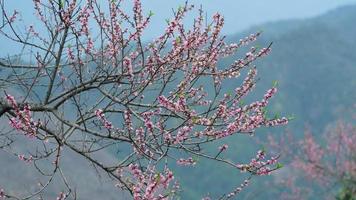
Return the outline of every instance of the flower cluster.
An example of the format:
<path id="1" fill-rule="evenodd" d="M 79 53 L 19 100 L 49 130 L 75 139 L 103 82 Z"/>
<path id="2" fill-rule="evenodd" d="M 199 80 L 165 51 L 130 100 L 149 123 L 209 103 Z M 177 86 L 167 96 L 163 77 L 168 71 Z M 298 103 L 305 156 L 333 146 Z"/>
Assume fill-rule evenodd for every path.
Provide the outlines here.
<path id="1" fill-rule="evenodd" d="M 29 104 L 24 104 L 23 108 L 21 109 L 18 105 L 14 97 L 10 95 L 6 94 L 6 98 L 8 102 L 15 111 L 15 113 L 16 117 L 14 117 L 10 118 L 10 123 L 9 121 L 10 126 L 11 126 L 17 130 L 19 130 L 23 131 L 26 136 L 33 137 L 36 135 L 38 127 L 40 123 L 38 122 L 34 122 L 31 113 Z"/>
<path id="2" fill-rule="evenodd" d="M 219 147 L 219 151 L 222 151 L 220 152 L 227 150 L 228 149 L 228 145 L 227 144 L 223 144 L 223 145 Z"/>
<path id="3" fill-rule="evenodd" d="M 249 164 L 239 164 L 235 166 L 242 171 L 248 171 L 254 173 L 252 174 L 261 175 L 270 175 L 272 171 L 282 167 L 282 165 L 278 163 L 277 164 L 278 158 L 279 157 L 271 157 L 270 159 L 266 159 L 265 155 L 265 151 L 260 150 L 259 152 L 258 150 L 256 157 L 252 159 L 251 160 Z M 271 168 L 270 166 L 276 164 L 275 168 Z"/>
<path id="4" fill-rule="evenodd" d="M 132 118 L 130 111 L 126 110 L 124 112 L 124 117 L 125 125 L 129 132 L 130 130 L 130 133 L 133 129 Z"/>
<path id="5" fill-rule="evenodd" d="M 68 4 L 70 5 L 65 9 L 66 8 L 61 8 L 60 13 L 60 14 L 62 17 L 62 22 L 63 22 L 65 27 L 69 27 L 74 25 L 75 22 L 73 22 L 72 17 L 74 11 L 77 5 L 77 2 L 76 1 L 72 1 Z"/>
<path id="6" fill-rule="evenodd" d="M 225 102 L 220 103 L 214 116 L 214 120 L 217 121 L 220 117 L 226 125 L 226 128 L 221 130 L 210 130 L 203 133 L 208 136 L 213 136 L 217 138 L 223 138 L 238 132 L 244 133 L 248 133 L 252 134 L 255 129 L 260 127 L 264 125 L 267 126 L 274 126 L 287 124 L 289 120 L 285 117 L 274 119 L 268 119 L 265 115 L 264 109 L 267 105 L 270 98 L 275 94 L 276 90 L 277 89 L 273 88 L 267 91 L 263 99 L 260 101 L 253 102 L 249 105 L 241 106 L 238 103 L 239 98 L 248 92 L 247 91 L 251 86 L 250 80 L 245 80 L 245 85 L 241 88 L 237 88 L 237 97 L 232 105 L 232 106 L 227 107 Z"/>
<path id="7" fill-rule="evenodd" d="M 148 131 L 151 135 L 154 133 L 154 125 L 152 121 L 151 122 L 151 117 L 152 117 L 154 113 L 152 112 L 145 112 L 141 115 L 143 116 L 144 124 Z"/>
<path id="8" fill-rule="evenodd" d="M 191 157 L 190 157 L 186 159 L 181 158 L 177 160 L 177 164 L 179 165 L 186 166 L 192 166 L 196 165 L 196 161 Z"/>
<path id="9" fill-rule="evenodd" d="M 27 163 L 31 163 L 33 160 L 33 159 L 32 155 L 28 157 L 24 156 L 26 155 L 21 154 L 19 155 L 18 156 L 19 160 L 23 161 Z"/>
<path id="10" fill-rule="evenodd" d="M 164 192 L 169 189 L 169 185 L 174 178 L 172 171 L 167 168 L 166 167 L 163 174 L 156 171 L 154 167 L 149 167 L 146 171 L 142 171 L 137 164 L 130 164 L 129 169 L 130 174 L 133 176 L 134 180 L 132 188 L 134 200 L 165 200 L 169 198 Z M 173 190 L 168 192 L 174 192 Z"/>
<path id="11" fill-rule="evenodd" d="M 187 110 L 186 101 L 187 100 L 183 97 L 179 97 L 178 101 L 177 102 L 173 102 L 167 99 L 165 96 L 162 95 L 158 97 L 158 102 L 159 100 L 160 106 L 161 106 L 173 112 L 183 112 Z"/>
<path id="12" fill-rule="evenodd" d="M 145 130 L 141 127 L 137 129 L 136 128 L 136 132 L 135 143 L 133 145 L 134 151 L 139 154 L 147 154 L 151 155 L 148 148 L 146 146 L 144 131 Z"/>
<path id="13" fill-rule="evenodd" d="M 232 198 L 238 194 L 247 186 L 248 186 L 250 181 L 248 180 L 250 179 L 246 179 L 242 184 L 233 191 L 228 194 L 227 197 L 228 199 Z"/>
<path id="14" fill-rule="evenodd" d="M 56 200 L 65 200 L 67 196 L 64 192 L 60 192 L 59 196 L 57 196 Z"/>
<path id="15" fill-rule="evenodd" d="M 12 15 L 9 19 L 9 22 L 12 23 L 15 21 L 18 16 L 19 12 L 16 10 L 15 9 Z"/>
<path id="16" fill-rule="evenodd" d="M 45 16 L 41 7 L 42 7 L 41 4 L 42 4 L 41 0 L 33 0 L 37 16 L 38 16 L 41 21 L 46 23 L 47 21 Z"/>
<path id="17" fill-rule="evenodd" d="M 0 188 L 0 200 L 4 200 L 6 198 L 5 194 L 4 189 Z"/>
<path id="18" fill-rule="evenodd" d="M 82 8 L 79 14 L 79 18 L 80 26 L 80 33 L 86 36 L 89 36 L 89 19 L 90 15 L 92 12 L 91 8 L 89 3 L 87 3 L 87 5 Z"/>
<path id="19" fill-rule="evenodd" d="M 189 134 L 192 130 L 192 127 L 190 126 L 185 126 L 179 129 L 175 138 L 175 139 L 174 143 L 176 144 L 180 143 L 188 138 Z"/>
<path id="20" fill-rule="evenodd" d="M 141 1 L 139 0 L 134 0 L 134 4 L 133 8 L 135 24 L 136 24 L 135 29 L 136 27 L 135 33 L 134 33 L 130 35 L 130 39 L 138 40 L 141 36 L 144 29 L 148 26 L 150 19 L 151 15 L 150 14 L 147 18 L 143 19 L 142 8 Z"/>
<path id="21" fill-rule="evenodd" d="M 127 69 L 127 72 L 130 77 L 133 77 L 134 73 L 133 75 L 133 69 L 132 62 L 130 57 L 125 57 L 123 60 L 124 67 Z"/>
<path id="22" fill-rule="evenodd" d="M 105 128 L 109 130 L 113 129 L 113 126 L 111 122 L 107 120 L 104 113 L 103 114 L 103 110 L 99 109 L 95 111 L 95 114 L 99 120 L 103 123 Z"/>

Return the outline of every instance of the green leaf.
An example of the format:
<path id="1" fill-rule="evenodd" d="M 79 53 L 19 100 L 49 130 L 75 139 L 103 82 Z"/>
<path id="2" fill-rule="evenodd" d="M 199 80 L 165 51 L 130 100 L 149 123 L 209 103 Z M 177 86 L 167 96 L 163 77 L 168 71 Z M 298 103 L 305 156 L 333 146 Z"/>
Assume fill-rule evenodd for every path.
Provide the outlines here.
<path id="1" fill-rule="evenodd" d="M 241 106 L 245 105 L 245 103 L 242 99 L 239 103 L 240 107 Z"/>
<path id="2" fill-rule="evenodd" d="M 279 83 L 277 82 L 279 81 L 275 80 L 272 82 L 272 87 L 277 87 Z"/>
<path id="3" fill-rule="evenodd" d="M 177 44 L 181 43 L 181 38 L 179 37 L 176 38 L 176 42 Z"/>
<path id="4" fill-rule="evenodd" d="M 183 10 L 183 6 L 179 6 L 178 8 L 178 12 L 181 12 Z"/>
<path id="5" fill-rule="evenodd" d="M 277 169 L 283 168 L 285 166 L 283 164 L 279 163 L 277 163 L 276 166 Z"/>
<path id="6" fill-rule="evenodd" d="M 155 16 L 154 15 L 154 14 L 150 9 L 149 13 L 149 17 Z"/>
<path id="7" fill-rule="evenodd" d="M 198 122 L 197 121 L 199 120 L 199 117 L 195 116 L 193 116 L 192 119 L 192 121 L 194 124 Z"/>
<path id="8" fill-rule="evenodd" d="M 59 7 L 62 8 L 64 7 L 64 4 L 63 0 L 60 0 L 59 3 Z"/>
<path id="9" fill-rule="evenodd" d="M 264 146 L 262 146 L 261 151 L 265 153 L 266 153 L 266 147 Z"/>
<path id="10" fill-rule="evenodd" d="M 263 114 L 267 114 L 268 112 L 268 110 L 265 106 L 263 109 L 262 107 L 262 112 Z"/>
<path id="11" fill-rule="evenodd" d="M 197 163 L 199 161 L 199 157 L 195 156 L 192 157 L 193 161 Z"/>
<path id="12" fill-rule="evenodd" d="M 274 117 L 274 119 L 279 119 L 280 117 L 280 113 L 276 113 Z"/>
<path id="13" fill-rule="evenodd" d="M 157 183 L 160 182 L 161 177 L 160 173 L 157 173 L 156 176 L 156 181 Z"/>
<path id="14" fill-rule="evenodd" d="M 295 115 L 291 115 L 286 118 L 289 120 L 294 120 L 296 118 Z"/>

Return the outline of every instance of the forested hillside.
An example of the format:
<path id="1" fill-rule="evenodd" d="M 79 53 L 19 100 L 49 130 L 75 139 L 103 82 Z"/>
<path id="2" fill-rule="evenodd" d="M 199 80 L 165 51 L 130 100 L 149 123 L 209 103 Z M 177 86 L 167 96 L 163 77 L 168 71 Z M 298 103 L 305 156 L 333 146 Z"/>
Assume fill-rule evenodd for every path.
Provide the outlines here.
<path id="1" fill-rule="evenodd" d="M 355 50 L 356 42 L 356 5 L 337 9 L 315 18 L 310 19 L 285 21 L 269 23 L 253 27 L 247 31 L 228 37 L 230 42 L 237 41 L 242 37 L 254 32 L 263 31 L 257 43 L 261 47 L 266 46 L 273 42 L 272 50 L 269 56 L 261 60 L 257 65 L 260 79 L 256 89 L 255 97 L 247 97 L 247 99 L 255 99 L 261 96 L 274 82 L 278 80 L 278 95 L 272 100 L 269 112 L 271 116 L 278 115 L 293 116 L 294 120 L 286 128 L 293 133 L 296 138 L 303 136 L 305 127 L 310 127 L 314 134 L 321 134 L 325 127 L 339 119 L 352 121 L 356 110 L 356 54 Z M 196 169 L 197 175 L 188 176 L 187 180 L 188 188 L 195 188 L 199 190 L 199 195 L 195 191 L 190 198 L 198 198 L 201 193 L 205 194 L 212 193 L 219 194 L 219 191 L 233 189 L 224 187 L 233 183 L 238 186 L 241 180 L 232 179 L 233 174 L 226 173 L 222 170 L 216 170 L 219 166 L 214 167 L 208 162 L 203 169 Z M 258 144 L 251 145 L 254 138 L 235 137 L 235 141 L 227 141 L 230 147 L 229 152 L 234 160 L 240 160 L 251 156 L 238 154 L 247 149 L 257 150 Z M 265 198 L 266 192 L 261 190 L 262 179 L 258 179 L 242 194 L 247 199 Z M 256 138 L 264 138 L 268 134 L 278 135 L 284 132 L 285 127 L 256 131 Z M 231 63 L 232 58 L 221 63 L 222 66 Z M 216 177 L 226 177 L 224 181 L 216 182 Z M 202 177 L 202 181 L 197 184 L 194 177 Z M 283 178 L 277 172 L 276 176 Z M 231 83 L 231 87 L 238 84 Z"/>

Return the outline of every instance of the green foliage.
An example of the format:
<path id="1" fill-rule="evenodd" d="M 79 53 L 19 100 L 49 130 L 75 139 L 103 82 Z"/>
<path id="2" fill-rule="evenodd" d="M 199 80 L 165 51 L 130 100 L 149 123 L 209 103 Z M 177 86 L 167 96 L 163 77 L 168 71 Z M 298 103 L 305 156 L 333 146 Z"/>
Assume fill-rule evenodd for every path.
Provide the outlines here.
<path id="1" fill-rule="evenodd" d="M 152 12 L 150 9 L 149 13 L 149 17 L 155 16 L 154 15 L 153 10 Z"/>
<path id="2" fill-rule="evenodd" d="M 284 165 L 280 163 L 277 163 L 276 168 L 279 169 L 284 167 Z"/>
<path id="3" fill-rule="evenodd" d="M 336 200 L 356 200 L 356 185 L 350 186 L 345 186 L 341 189 L 340 190 L 336 197 Z"/>

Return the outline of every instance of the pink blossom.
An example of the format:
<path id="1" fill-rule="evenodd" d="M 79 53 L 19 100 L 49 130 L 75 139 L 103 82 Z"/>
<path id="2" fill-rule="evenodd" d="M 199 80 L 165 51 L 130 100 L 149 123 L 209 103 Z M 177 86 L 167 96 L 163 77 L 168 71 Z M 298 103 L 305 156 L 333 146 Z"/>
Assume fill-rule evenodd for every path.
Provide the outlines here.
<path id="1" fill-rule="evenodd" d="M 172 171 L 167 168 L 166 167 L 163 173 L 157 172 L 154 167 L 149 167 L 144 171 L 141 170 L 137 164 L 130 164 L 128 168 L 129 168 L 129 172 L 133 175 L 134 179 L 133 186 L 133 196 L 134 200 L 145 200 L 152 199 L 156 200 L 161 199 L 165 199 L 163 194 L 167 190 L 173 192 L 175 192 L 168 187 L 174 178 Z"/>
<path id="2" fill-rule="evenodd" d="M 2 200 L 6 198 L 6 196 L 4 190 L 5 189 L 0 188 L 0 200 Z"/>
<path id="3" fill-rule="evenodd" d="M 30 163 L 34 160 L 33 159 L 32 155 L 28 157 L 25 157 L 25 155 L 21 154 L 19 155 L 18 156 L 19 160 L 23 161 L 27 163 Z"/>
<path id="4" fill-rule="evenodd" d="M 223 151 L 227 150 L 228 146 L 227 144 L 223 144 L 223 145 L 219 147 L 219 151 Z"/>
<path id="5" fill-rule="evenodd" d="M 134 73 L 133 75 L 133 67 L 131 61 L 132 60 L 128 57 L 125 57 L 123 61 L 124 65 L 124 66 L 127 70 L 127 73 L 131 76 L 129 77 L 133 77 Z"/>
<path id="6" fill-rule="evenodd" d="M 20 109 L 20 108 L 16 102 L 15 98 L 13 96 L 6 94 L 6 98 L 8 102 L 15 111 L 16 117 L 12 117 L 9 122 L 10 126 L 11 126 L 17 130 L 19 130 L 23 131 L 26 135 L 30 137 L 34 137 L 35 136 L 37 132 L 37 128 L 40 124 L 41 123 L 34 122 L 32 118 L 29 104 L 24 104 L 22 109 Z"/>
<path id="7" fill-rule="evenodd" d="M 14 10 L 13 14 L 12 15 L 9 19 L 10 24 L 11 23 L 15 22 L 16 19 L 19 13 L 17 10 Z"/>
<path id="8" fill-rule="evenodd" d="M 99 109 L 95 111 L 95 114 L 99 120 L 103 123 L 105 128 L 109 130 L 113 129 L 113 126 L 111 122 L 107 120 L 103 112 L 103 110 Z"/>
<path id="9" fill-rule="evenodd" d="M 62 200 L 66 199 L 66 195 L 67 196 L 64 192 L 62 192 L 58 195 L 60 196 L 57 196 L 56 200 Z"/>
<path id="10" fill-rule="evenodd" d="M 186 166 L 193 166 L 197 163 L 196 162 L 192 157 L 190 157 L 186 159 L 181 158 L 177 160 L 177 164 L 179 165 Z"/>

